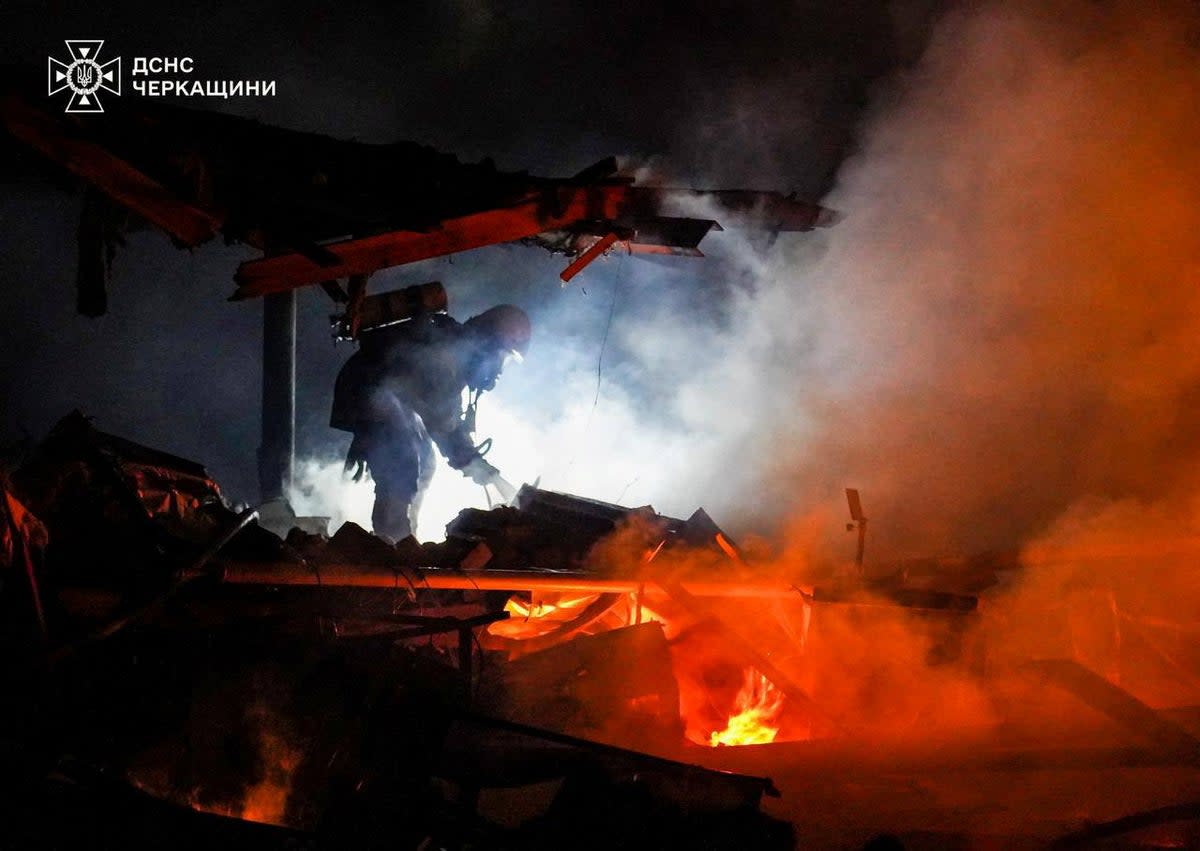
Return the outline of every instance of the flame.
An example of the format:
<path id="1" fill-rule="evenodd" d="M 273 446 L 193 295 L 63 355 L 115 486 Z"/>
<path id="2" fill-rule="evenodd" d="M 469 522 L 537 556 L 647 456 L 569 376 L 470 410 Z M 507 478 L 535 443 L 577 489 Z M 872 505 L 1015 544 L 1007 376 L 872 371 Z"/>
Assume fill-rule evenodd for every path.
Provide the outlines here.
<path id="1" fill-rule="evenodd" d="M 492 624 L 486 629 L 487 634 L 508 639 L 527 639 L 541 636 L 574 617 L 599 597 L 595 594 L 539 592 L 534 595 L 518 593 L 511 596 L 504 607 L 510 618 Z M 668 618 L 648 606 L 638 593 L 630 593 L 604 616 L 580 629 L 579 634 L 591 634 L 634 624 L 658 621 L 668 628 L 668 638 L 670 634 Z"/>
<path id="2" fill-rule="evenodd" d="M 784 695 L 759 672 L 752 668 L 747 668 L 744 673 L 743 685 L 735 700 L 735 712 L 729 718 L 724 729 L 712 732 L 709 739 L 709 746 L 764 744 L 773 742 L 779 731 L 778 720 L 784 705 Z"/>
<path id="3" fill-rule="evenodd" d="M 735 667 L 723 687 L 713 677 L 714 670 L 728 663 L 719 646 L 677 643 L 675 639 L 695 620 L 671 607 L 670 601 L 659 593 L 628 593 L 607 612 L 579 629 L 578 634 L 591 634 L 647 622 L 662 623 L 669 645 L 680 698 L 679 710 L 688 740 L 706 746 L 764 744 L 776 741 L 780 731 L 786 695 L 755 668 Z M 599 596 L 590 594 L 529 592 L 511 595 L 505 607 L 511 618 L 489 625 L 487 634 L 520 641 L 541 636 L 576 616 Z M 520 647 L 508 647 L 509 654 L 520 655 Z M 741 670 L 741 685 L 737 687 L 737 672 Z"/>
<path id="4" fill-rule="evenodd" d="M 487 630 L 491 635 L 515 639 L 527 639 L 543 635 L 576 615 L 598 597 L 594 594 L 552 593 L 535 594 L 527 599 L 524 595 L 516 594 L 510 597 L 504 608 L 510 614 L 508 619 L 491 624 Z"/>

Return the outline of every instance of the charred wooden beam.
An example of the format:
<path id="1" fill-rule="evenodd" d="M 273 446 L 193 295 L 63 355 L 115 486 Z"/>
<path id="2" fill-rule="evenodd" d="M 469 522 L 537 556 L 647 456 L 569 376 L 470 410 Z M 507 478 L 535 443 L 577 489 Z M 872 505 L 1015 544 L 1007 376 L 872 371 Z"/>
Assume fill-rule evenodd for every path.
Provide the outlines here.
<path id="1" fill-rule="evenodd" d="M 141 216 L 189 248 L 211 239 L 223 223 L 219 217 L 182 201 L 170 190 L 100 145 L 74 135 L 69 126 L 32 107 L 16 95 L 0 98 L 0 118 L 10 133 L 94 186 L 114 201 Z"/>
<path id="2" fill-rule="evenodd" d="M 450 728 L 438 775 L 448 778 L 470 780 L 480 785 L 514 785 L 575 770 L 581 763 L 597 763 L 616 780 L 645 787 L 651 794 L 668 795 L 681 810 L 695 812 L 757 809 L 763 796 L 779 797 L 780 793 L 769 778 L 718 771 L 505 720 L 474 715 L 462 715 Z"/>
<path id="3" fill-rule="evenodd" d="M 529 643 L 538 639 L 519 639 L 514 642 L 524 654 L 502 665 L 490 665 L 480 687 L 481 703 L 500 715 L 514 721 L 636 749 L 661 747 L 663 742 L 677 740 L 680 732 L 679 693 L 668 642 L 661 623 L 645 623 L 590 634 L 530 653 Z M 496 643 L 497 636 L 490 632 L 485 636 L 490 645 Z"/>
<path id="4" fill-rule="evenodd" d="M 617 241 L 618 235 L 613 232 L 609 232 L 597 240 L 566 267 L 560 274 L 560 278 L 563 283 L 568 283 L 580 272 L 598 258 Z"/>
<path id="5" fill-rule="evenodd" d="M 337 266 L 322 267 L 299 253 L 294 253 L 244 262 L 234 276 L 238 286 L 234 300 L 287 291 L 335 277 L 347 277 L 503 242 L 510 242 L 548 230 L 561 229 L 582 218 L 612 218 L 617 215 L 623 187 L 603 187 L 598 190 L 579 188 L 565 189 L 546 195 L 538 195 L 515 206 L 479 212 L 446 220 L 429 232 L 397 231 L 331 244 L 326 248 L 341 261 Z"/>
<path id="6" fill-rule="evenodd" d="M 657 216 L 664 205 L 696 203 L 706 199 L 737 216 L 745 216 L 774 230 L 805 231 L 834 224 L 837 215 L 828 209 L 777 193 L 742 190 L 699 190 L 627 186 L 620 183 L 581 187 L 562 184 L 530 195 L 515 205 L 449 218 L 426 232 L 398 230 L 323 246 L 338 263 L 319 264 L 299 252 L 244 262 L 234 277 L 238 285 L 233 300 L 282 292 L 335 278 L 370 273 L 380 269 L 504 242 L 511 242 L 549 231 L 565 230 L 581 221 L 613 221 L 640 216 Z"/>
<path id="7" fill-rule="evenodd" d="M 1182 755 L 1194 764 L 1200 764 L 1200 741 L 1182 727 L 1166 718 L 1128 692 L 1077 662 L 1069 659 L 1048 659 L 1027 662 L 1026 669 L 1076 697 L 1133 732 L 1143 736 L 1165 751 Z"/>
<path id="8" fill-rule="evenodd" d="M 465 630 L 469 636 L 471 629 L 508 619 L 511 615 L 506 611 L 486 613 L 469 618 L 441 617 L 426 617 L 414 615 L 399 615 L 394 617 L 396 625 L 390 625 L 383 629 L 373 631 L 364 637 L 375 638 L 384 636 L 397 640 L 406 640 L 453 632 L 461 633 Z"/>
<path id="9" fill-rule="evenodd" d="M 322 281 L 320 286 L 333 301 L 337 304 L 345 304 L 349 302 L 349 297 L 338 282 L 334 280 Z"/>
<path id="10" fill-rule="evenodd" d="M 399 615 L 394 618 L 401 624 L 354 637 L 373 639 L 383 638 L 395 641 L 402 641 L 453 632 L 457 634 L 457 650 L 459 670 L 464 698 L 469 704 L 472 696 L 474 629 L 507 619 L 511 615 L 506 611 L 488 612 L 469 618 L 441 617 L 425 617 L 414 615 Z"/>
<path id="11" fill-rule="evenodd" d="M 785 742 L 711 749 L 704 761 L 711 767 L 735 771 L 746 771 L 767 763 L 802 767 L 811 777 L 838 778 L 927 775 L 953 771 L 1020 773 L 1042 771 L 1094 771 L 1125 768 L 1184 767 L 1193 764 L 1180 755 L 1142 746 L 1118 745 L 1091 745 L 1051 746 L 1039 744 L 968 740 L 952 744 L 947 742 L 931 749 L 928 741 L 919 740 L 903 744 L 838 737 L 818 740 Z"/>
<path id="12" fill-rule="evenodd" d="M 1128 815 L 1113 820 L 1088 825 L 1082 829 L 1058 838 L 1049 847 L 1055 849 L 1099 847 L 1103 841 L 1105 847 L 1109 847 L 1105 841 L 1131 833 L 1176 821 L 1195 821 L 1200 819 L 1200 802 L 1190 802 L 1182 804 L 1171 805 Z"/>

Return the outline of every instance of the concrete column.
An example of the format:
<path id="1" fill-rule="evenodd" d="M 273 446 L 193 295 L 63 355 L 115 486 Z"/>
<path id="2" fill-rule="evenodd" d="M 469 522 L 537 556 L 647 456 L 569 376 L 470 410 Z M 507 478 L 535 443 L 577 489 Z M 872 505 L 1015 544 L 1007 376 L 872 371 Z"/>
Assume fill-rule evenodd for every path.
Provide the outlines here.
<path id="1" fill-rule="evenodd" d="M 261 419 L 261 443 L 258 452 L 260 490 L 263 501 L 282 498 L 292 480 L 295 448 L 296 394 L 296 315 L 297 295 L 295 289 L 284 293 L 266 295 L 263 300 L 262 412 Z"/>

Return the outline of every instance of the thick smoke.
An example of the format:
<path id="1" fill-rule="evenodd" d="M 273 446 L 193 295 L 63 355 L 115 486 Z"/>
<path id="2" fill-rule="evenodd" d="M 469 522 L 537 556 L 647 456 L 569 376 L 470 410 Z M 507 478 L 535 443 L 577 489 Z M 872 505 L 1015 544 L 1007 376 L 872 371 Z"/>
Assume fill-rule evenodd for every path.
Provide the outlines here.
<path id="1" fill-rule="evenodd" d="M 1012 546 L 1081 497 L 1145 496 L 1189 482 L 1195 460 L 1195 278 L 1200 249 L 1195 240 L 1200 170 L 1193 155 L 1200 137 L 1192 14 L 1146 14 L 1145 7 L 1063 3 L 1050 15 L 1041 4 L 985 6 L 947 16 L 917 68 L 878 91 L 879 105 L 864 127 L 862 151 L 845 166 L 828 204 L 849 214 L 819 245 L 797 241 L 764 262 L 716 367 L 683 389 L 679 398 L 694 412 L 716 397 L 751 421 L 724 431 L 726 452 L 746 461 L 727 508 L 750 518 L 785 517 L 829 501 L 843 483 L 862 487 L 884 550 Z M 730 492 L 729 473 L 708 467 L 711 482 Z"/>
<path id="2" fill-rule="evenodd" d="M 1193 155 L 1200 138 L 1192 8 L 1062 2 L 1057 4 L 981 4 L 945 16 L 916 66 L 879 86 L 862 129 L 860 151 L 845 164 L 827 203 L 847 218 L 828 231 L 766 243 L 749 232 L 714 234 L 705 244 L 710 260 L 659 267 L 635 258 L 610 258 L 584 274 L 587 300 L 568 291 L 535 312 L 539 333 L 533 358 L 485 403 L 480 430 L 497 432 L 497 462 L 515 477 L 586 495 L 685 514 L 700 504 L 739 531 L 774 531 L 815 510 L 839 517 L 842 486 L 860 487 L 873 520 L 870 545 L 875 556 L 1016 547 L 1080 498 L 1146 498 L 1188 482 L 1195 462 L 1194 407 L 1200 364 L 1193 340 L 1200 170 Z M 747 104 L 736 103 L 738 138 L 772 122 L 778 103 Z M 596 406 L 596 362 L 613 286 L 621 287 Z M 830 553 L 845 556 L 850 545 L 830 537 Z M 545 281 L 546 265 L 525 265 Z"/>
<path id="3" fill-rule="evenodd" d="M 1021 547 L 1024 569 L 1012 588 L 985 600 L 984 633 L 999 665 L 1032 657 L 1071 657 L 1157 705 L 1192 702 L 1200 692 L 1195 650 L 1197 515 L 1192 489 L 1198 460 L 1196 298 L 1200 122 L 1196 6 L 1062 2 L 1053 4 L 983 4 L 947 15 L 916 68 L 880 89 L 857 157 L 846 164 L 827 203 L 849 216 L 822 241 L 795 242 L 767 258 L 735 249 L 733 258 L 752 279 L 718 360 L 678 398 L 716 398 L 735 412 L 757 413 L 720 431 L 721 457 L 745 459 L 738 476 L 700 466 L 696 493 L 728 493 L 735 499 L 710 505 L 751 524 L 804 521 L 808 546 L 837 555 L 830 507 L 843 483 L 864 489 L 876 553 L 891 555 Z M 888 659 L 872 641 L 871 659 Z M 898 638 L 881 646 L 913 647 Z"/>
<path id="4" fill-rule="evenodd" d="M 698 493 L 735 496 L 716 507 L 759 520 L 791 516 L 828 501 L 844 483 L 862 486 L 885 547 L 1011 546 L 1081 497 L 1147 496 L 1189 482 L 1195 461 L 1194 414 L 1198 362 L 1194 346 L 1197 197 L 1200 175 L 1193 153 L 1200 138 L 1193 17 L 1184 13 L 1147 15 L 1144 7 L 1066 3 L 1053 15 L 1040 6 L 993 5 L 948 16 L 917 68 L 878 92 L 880 104 L 864 128 L 862 151 L 846 166 L 828 203 L 849 217 L 819 241 L 794 241 L 766 260 L 738 250 L 733 258 L 754 278 L 754 290 L 736 307 L 732 329 L 715 346 L 722 354 L 679 390 L 680 410 L 720 442 L 722 452 L 697 467 Z M 687 351 L 686 339 L 664 340 L 660 330 L 655 347 Z"/>
<path id="5" fill-rule="evenodd" d="M 1033 718 L 1079 718 L 1079 702 L 1058 704 L 1012 672 L 1030 658 L 1072 658 L 1155 705 L 1194 703 L 1199 694 L 1194 568 L 1200 532 L 1194 495 L 1199 358 L 1194 348 L 1200 183 L 1196 14 L 1193 8 L 1065 2 L 977 5 L 945 16 L 915 67 L 878 88 L 855 155 L 825 203 L 848 214 L 833 230 L 769 244 L 735 230 L 711 237 L 704 269 L 658 268 L 614 257 L 587 273 L 588 297 L 569 291 L 538 313 L 539 347 L 521 372 L 507 376 L 480 422 L 497 435 L 497 462 L 518 479 L 540 474 L 546 487 L 683 514 L 701 504 L 732 529 L 771 533 L 783 555 L 758 569 L 794 573 L 818 556 L 845 559 L 853 543 L 841 535 L 841 487 L 861 487 L 872 520 L 868 557 L 1021 549 L 1023 566 L 1009 586 L 985 595 L 979 629 L 966 642 L 986 658 L 987 679 L 934 663 L 936 640 L 922 620 L 892 609 L 872 619 L 834 605 L 817 609 L 797 674 L 825 709 L 849 728 L 884 736 L 993 723 L 1005 705 L 1034 705 Z M 620 288 L 597 397 L 595 356 L 615 287 Z M 747 612 L 735 623 L 762 624 L 761 613 Z"/>

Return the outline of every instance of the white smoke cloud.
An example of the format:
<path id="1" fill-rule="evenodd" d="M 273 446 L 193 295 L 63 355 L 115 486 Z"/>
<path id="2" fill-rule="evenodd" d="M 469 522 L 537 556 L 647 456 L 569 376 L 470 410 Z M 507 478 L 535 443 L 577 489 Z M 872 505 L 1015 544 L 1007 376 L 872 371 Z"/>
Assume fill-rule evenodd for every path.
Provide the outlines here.
<path id="1" fill-rule="evenodd" d="M 545 289 L 561 261 L 495 253 L 457 260 L 451 300 L 466 278 L 524 277 L 533 282 L 511 298 L 535 314 L 535 349 L 481 404 L 479 436 L 496 439 L 492 459 L 513 482 L 538 479 L 545 487 L 685 516 L 701 504 L 734 531 L 772 531 L 814 510 L 841 512 L 841 488 L 860 486 L 873 522 L 871 548 L 876 556 L 1016 545 L 1086 494 L 1122 498 L 1180 482 L 1197 461 L 1188 406 L 1200 386 L 1200 351 L 1195 348 L 1200 180 L 1200 128 L 1194 9 L 1186 5 L 1063 2 L 975 4 L 944 17 L 919 63 L 877 88 L 857 153 L 846 162 L 827 204 L 848 216 L 831 230 L 779 238 L 772 248 L 752 233 L 729 230 L 706 239 L 707 260 L 659 264 L 613 256 L 597 263 L 558 296 Z M 445 469 L 436 478 L 419 531 L 432 538 L 459 507 L 484 504 L 480 490 Z M 770 123 L 782 105 L 766 102 L 738 111 L 741 124 Z M 597 363 L 613 288 L 620 289 L 597 396 Z M 825 544 L 836 557 L 850 552 L 832 523 Z M 492 300 L 481 284 L 460 300 L 471 307 Z"/>

